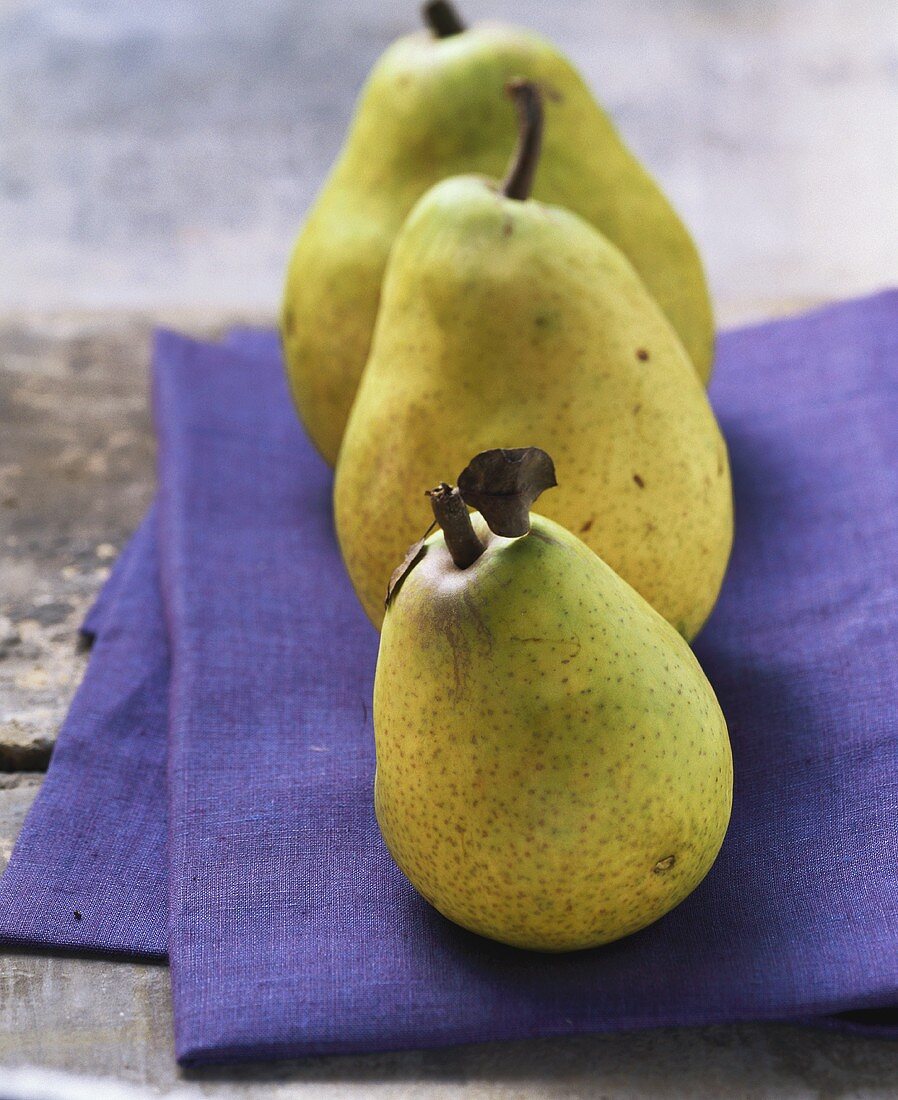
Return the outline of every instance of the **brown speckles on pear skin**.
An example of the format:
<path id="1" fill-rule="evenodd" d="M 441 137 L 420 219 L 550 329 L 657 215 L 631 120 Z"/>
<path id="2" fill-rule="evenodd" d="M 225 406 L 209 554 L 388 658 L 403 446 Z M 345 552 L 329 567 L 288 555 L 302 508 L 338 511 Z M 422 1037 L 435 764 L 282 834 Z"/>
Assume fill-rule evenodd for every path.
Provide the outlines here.
<path id="1" fill-rule="evenodd" d="M 726 827 L 731 802 L 732 768 L 726 728 L 716 700 L 689 648 L 663 620 L 580 541 L 542 517 L 534 516 L 532 534 L 516 541 L 489 536 L 478 515 L 474 526 L 489 543 L 482 558 L 465 572 L 455 569 L 437 533 L 385 617 L 375 688 L 376 812 L 386 843 L 400 867 L 424 896 L 446 916 L 472 930 L 517 946 L 556 951 L 588 947 L 626 935 L 661 916 L 694 889 L 714 860 Z"/>
<path id="2" fill-rule="evenodd" d="M 472 178 L 443 181 L 421 202 L 395 241 L 384 283 L 375 337 L 342 444 L 335 482 L 335 521 L 347 569 L 368 615 L 380 626 L 386 581 L 422 527 L 421 487 L 453 480 L 477 451 L 498 446 L 538 445 L 553 455 L 560 484 L 540 502 L 545 514 L 581 537 L 670 622 L 686 622 L 691 637 L 707 618 L 720 588 L 732 538 L 732 501 L 724 444 L 702 386 L 682 344 L 624 258 L 589 227 L 559 209 L 550 222 L 538 203 L 517 203 L 512 209 Z M 500 228 L 507 217 L 514 218 L 514 235 L 503 239 Z M 634 492 L 633 472 L 644 480 L 645 488 Z"/>

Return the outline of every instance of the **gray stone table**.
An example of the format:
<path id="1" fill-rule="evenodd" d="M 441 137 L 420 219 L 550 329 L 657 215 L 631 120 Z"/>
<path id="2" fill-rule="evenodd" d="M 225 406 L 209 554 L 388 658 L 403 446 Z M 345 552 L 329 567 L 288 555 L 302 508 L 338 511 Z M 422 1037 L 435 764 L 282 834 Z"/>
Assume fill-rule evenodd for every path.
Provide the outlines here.
<path id="1" fill-rule="evenodd" d="M 0 9 L 0 648 L 0 864 L 4 863 L 45 768 L 59 723 L 87 659 L 77 648 L 77 624 L 153 494 L 153 442 L 147 407 L 148 338 L 155 323 L 210 336 L 236 321 L 271 321 L 290 238 L 338 148 L 363 74 L 386 43 L 414 23 L 415 3 L 371 0 L 174 0 L 148 5 L 113 0 L 9 0 Z M 551 35 L 573 56 L 692 225 L 707 260 L 720 318 L 727 324 L 898 281 L 898 25 L 893 0 L 607 0 L 602 1 L 460 0 L 470 17 L 513 18 Z M 181 1075 L 172 1063 L 168 971 L 160 967 L 19 953 L 0 956 L 0 1096 L 423 1097 L 889 1097 L 898 1094 L 898 1046 L 777 1025 L 749 1025 L 508 1044 Z"/>

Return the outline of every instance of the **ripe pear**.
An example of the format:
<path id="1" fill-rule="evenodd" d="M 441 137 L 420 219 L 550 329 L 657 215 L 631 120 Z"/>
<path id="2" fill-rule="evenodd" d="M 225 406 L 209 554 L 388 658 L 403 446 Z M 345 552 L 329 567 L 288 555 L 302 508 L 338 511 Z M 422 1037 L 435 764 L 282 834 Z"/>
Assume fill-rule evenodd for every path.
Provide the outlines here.
<path id="1" fill-rule="evenodd" d="M 533 514 L 528 535 L 501 538 L 475 513 L 472 521 L 454 489 L 435 489 L 434 510 L 447 525 L 416 548 L 393 588 L 382 631 L 374 691 L 377 819 L 389 852 L 416 889 L 445 916 L 473 932 L 519 947 L 551 952 L 588 948 L 620 938 L 653 922 L 685 898 L 708 872 L 722 844 L 732 804 L 732 760 L 726 724 L 712 689 L 685 640 L 580 539 L 543 516 Z M 464 524 L 480 547 L 471 561 Z"/>
<path id="2" fill-rule="evenodd" d="M 701 262 L 691 237 L 654 181 L 625 145 L 577 71 L 550 43 L 527 31 L 488 23 L 465 30 L 446 4 L 440 1 L 427 9 L 432 28 L 400 39 L 382 56 L 364 87 L 345 146 L 306 220 L 290 258 L 281 313 L 281 333 L 292 393 L 300 415 L 316 447 L 331 465 L 335 462 L 351 404 L 369 352 L 387 258 L 396 235 L 416 201 L 438 180 L 468 171 L 498 177 L 505 167 L 511 111 L 501 93 L 507 81 L 516 77 L 531 78 L 545 88 L 550 126 L 536 194 L 541 200 L 567 207 L 601 230 L 630 259 L 678 333 L 703 380 L 710 375 L 714 324 Z"/>
<path id="3" fill-rule="evenodd" d="M 383 591 L 396 561 L 418 532 L 418 486 L 446 479 L 473 452 L 528 437 L 555 456 L 562 484 L 546 505 L 547 516 L 579 536 L 687 638 L 694 637 L 715 604 L 732 542 L 732 498 L 727 451 L 704 390 L 670 324 L 621 251 L 579 216 L 526 197 L 539 147 L 539 98 L 532 83 L 515 85 L 523 121 L 519 151 L 503 186 L 475 175 L 445 180 L 422 197 L 397 237 L 388 266 L 373 347 L 347 427 L 335 479 L 335 520 L 345 563 L 360 600 L 376 626 L 383 620 Z"/>

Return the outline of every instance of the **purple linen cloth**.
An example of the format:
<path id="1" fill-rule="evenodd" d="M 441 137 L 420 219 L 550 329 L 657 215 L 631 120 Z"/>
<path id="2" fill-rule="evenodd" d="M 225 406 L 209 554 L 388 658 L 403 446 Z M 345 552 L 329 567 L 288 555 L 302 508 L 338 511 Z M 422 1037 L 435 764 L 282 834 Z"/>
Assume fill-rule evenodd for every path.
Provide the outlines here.
<path id="1" fill-rule="evenodd" d="M 408 1047 L 669 1024 L 819 1017 L 850 1013 L 849 1026 L 898 1034 L 898 872 L 894 858 L 898 823 L 898 292 L 724 335 L 712 395 L 731 449 L 737 510 L 736 548 L 720 603 L 696 647 L 728 717 L 737 771 L 733 821 L 720 858 L 701 888 L 661 922 L 617 944 L 568 956 L 540 956 L 490 943 L 452 926 L 418 898 L 389 860 L 373 820 L 370 694 L 377 639 L 354 600 L 332 534 L 329 475 L 296 424 L 270 335 L 241 332 L 229 350 L 161 334 L 155 354 L 156 417 L 161 444 L 158 504 L 120 561 L 88 626 L 98 635 L 90 665 L 0 889 L 0 934 L 7 942 L 159 956 L 167 940 L 172 971 L 178 1057 L 196 1062 Z M 168 905 L 164 871 L 166 750 L 168 755 Z"/>
<path id="2" fill-rule="evenodd" d="M 0 886 L 0 940 L 16 946 L 90 950 L 160 960 L 166 957 L 167 890 L 166 793 L 166 730 L 168 706 L 169 656 L 159 586 L 155 507 L 151 510 L 119 559 L 83 628 L 96 636 L 87 671 L 56 741 L 48 775 L 29 813 Z"/>

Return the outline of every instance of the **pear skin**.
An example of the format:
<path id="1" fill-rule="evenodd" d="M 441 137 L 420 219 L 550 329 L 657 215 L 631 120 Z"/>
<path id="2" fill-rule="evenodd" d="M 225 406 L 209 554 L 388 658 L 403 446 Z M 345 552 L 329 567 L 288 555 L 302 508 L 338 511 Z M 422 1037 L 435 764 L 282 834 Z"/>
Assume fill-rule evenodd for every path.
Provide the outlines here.
<path id="1" fill-rule="evenodd" d="M 290 258 L 280 322 L 289 380 L 298 412 L 317 448 L 331 465 L 335 462 L 350 408 L 370 349 L 385 267 L 394 238 L 417 200 L 440 179 L 464 173 L 501 176 L 509 153 L 514 114 L 502 91 L 509 79 L 529 77 L 545 89 L 547 124 L 543 157 L 535 189 L 536 198 L 571 209 L 604 233 L 628 257 L 678 333 L 702 380 L 709 378 L 713 348 L 713 319 L 702 265 L 691 237 L 659 188 L 626 146 L 576 70 L 552 45 L 532 33 L 510 27 L 484 24 L 441 39 L 426 30 L 398 40 L 379 60 L 362 92 L 345 146 L 303 226 Z"/>
<path id="2" fill-rule="evenodd" d="M 335 480 L 335 521 L 344 559 L 361 603 L 376 626 L 383 620 L 383 595 L 392 569 L 421 531 L 419 486 L 451 479 L 473 453 L 492 447 L 534 443 L 554 456 L 560 487 L 545 503 L 545 514 L 581 538 L 688 639 L 695 635 L 712 609 L 722 581 L 732 542 L 732 496 L 726 447 L 700 381 L 672 327 L 623 254 L 582 218 L 558 208 L 506 197 L 493 182 L 477 177 L 458 177 L 440 183 L 419 201 L 396 240 L 387 271 L 372 351 L 346 431 Z"/>
<path id="3" fill-rule="evenodd" d="M 475 932 L 518 947 L 547 951 L 579 950 L 618 939 L 653 922 L 684 899 L 709 871 L 724 838 L 732 804 L 732 760 L 726 725 L 712 689 L 687 644 L 648 604 L 577 538 L 548 519 L 533 514 L 530 534 L 516 540 L 494 536 L 477 514 L 473 524 L 486 549 L 472 565 L 461 570 L 452 561 L 442 531 L 433 535 L 395 593 L 384 621 L 374 689 L 377 818 L 389 851 L 416 889 L 447 918 Z"/>

